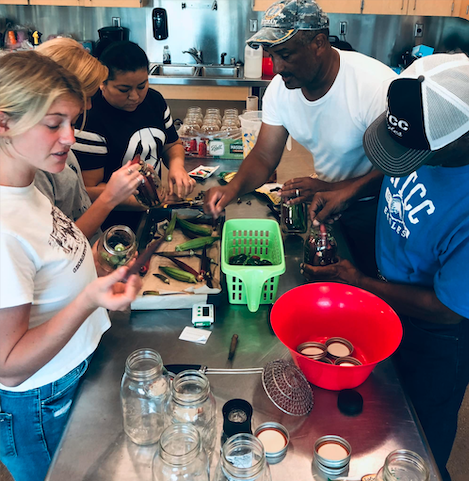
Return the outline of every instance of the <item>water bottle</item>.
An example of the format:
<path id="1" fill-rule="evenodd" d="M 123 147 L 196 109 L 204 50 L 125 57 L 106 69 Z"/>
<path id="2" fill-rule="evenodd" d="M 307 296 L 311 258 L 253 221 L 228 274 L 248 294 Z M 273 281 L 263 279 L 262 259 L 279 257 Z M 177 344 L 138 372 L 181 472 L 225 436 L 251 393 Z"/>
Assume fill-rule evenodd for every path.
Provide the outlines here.
<path id="1" fill-rule="evenodd" d="M 169 47 L 168 45 L 165 45 L 163 49 L 163 64 L 171 64 L 171 56 L 170 52 Z"/>
<path id="2" fill-rule="evenodd" d="M 244 73 L 244 78 L 261 78 L 262 74 L 262 69 L 263 49 L 261 45 L 256 49 L 251 48 L 248 44 L 245 48 Z"/>

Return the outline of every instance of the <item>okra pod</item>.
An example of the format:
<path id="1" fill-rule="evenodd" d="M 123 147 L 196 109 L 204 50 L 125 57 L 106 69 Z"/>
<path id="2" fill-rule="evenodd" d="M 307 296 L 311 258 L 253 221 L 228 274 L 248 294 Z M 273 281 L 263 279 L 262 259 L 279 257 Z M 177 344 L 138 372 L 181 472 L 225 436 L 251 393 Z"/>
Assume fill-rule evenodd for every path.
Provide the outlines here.
<path id="1" fill-rule="evenodd" d="M 165 233 L 165 237 L 166 241 L 170 242 L 172 240 L 172 236 L 176 223 L 177 218 L 177 214 L 174 212 L 173 211 L 172 217 L 168 225 Z"/>
<path id="2" fill-rule="evenodd" d="M 179 226 L 180 226 L 182 230 L 188 231 L 199 236 L 210 236 L 212 232 L 212 228 L 206 227 L 199 225 L 194 224 L 188 221 L 183 219 L 177 218 L 177 222 Z"/>
<path id="3" fill-rule="evenodd" d="M 180 281 L 197 284 L 197 281 L 194 275 L 184 271 L 178 268 L 167 267 L 163 266 L 159 266 L 159 270 L 160 269 L 168 276 Z"/>
<path id="4" fill-rule="evenodd" d="M 178 245 L 174 249 L 179 252 L 181 251 L 194 250 L 202 248 L 206 245 L 208 246 L 211 245 L 220 238 L 217 236 L 209 236 L 205 237 L 201 237 L 186 242 Z"/>

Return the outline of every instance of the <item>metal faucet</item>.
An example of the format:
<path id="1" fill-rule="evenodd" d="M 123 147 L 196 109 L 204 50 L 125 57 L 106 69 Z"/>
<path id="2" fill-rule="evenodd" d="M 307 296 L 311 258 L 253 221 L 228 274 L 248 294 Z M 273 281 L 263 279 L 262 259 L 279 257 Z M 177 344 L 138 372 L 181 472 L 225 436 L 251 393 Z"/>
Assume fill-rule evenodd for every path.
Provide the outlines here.
<path id="1" fill-rule="evenodd" d="M 225 58 L 227 54 L 228 53 L 224 52 L 222 53 L 221 54 L 221 58 L 220 65 L 224 65 L 225 63 Z"/>
<path id="2" fill-rule="evenodd" d="M 203 60 L 202 51 L 194 48 L 190 48 L 188 51 L 184 51 L 181 53 L 186 53 L 192 56 L 198 65 L 199 64 L 203 64 Z"/>

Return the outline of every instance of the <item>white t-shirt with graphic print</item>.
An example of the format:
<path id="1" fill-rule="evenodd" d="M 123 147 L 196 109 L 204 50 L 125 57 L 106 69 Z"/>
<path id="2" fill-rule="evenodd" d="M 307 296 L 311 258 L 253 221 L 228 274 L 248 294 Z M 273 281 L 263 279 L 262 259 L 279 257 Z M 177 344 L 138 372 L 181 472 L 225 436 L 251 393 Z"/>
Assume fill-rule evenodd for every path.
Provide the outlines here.
<path id="1" fill-rule="evenodd" d="M 366 157 L 362 144 L 363 135 L 368 126 L 385 110 L 387 92 L 390 82 L 397 77 L 396 73 L 381 62 L 357 52 L 339 51 L 340 59 L 340 66 L 338 74 L 330 90 L 321 98 L 316 101 L 308 101 L 300 89 L 287 90 L 280 75 L 274 77 L 263 98 L 263 123 L 271 125 L 284 126 L 291 136 L 311 152 L 314 158 L 314 167 L 319 179 L 330 182 L 335 182 L 367 174 L 372 170 L 372 165 Z"/>
<path id="2" fill-rule="evenodd" d="M 0 309 L 31 304 L 29 328 L 33 328 L 47 321 L 66 306 L 91 282 L 97 277 L 90 245 L 86 238 L 70 219 L 58 209 L 33 185 L 26 187 L 10 187 L 0 186 Z M 12 388 L 0 384 L 1 389 L 12 391 L 24 391 L 45 385 L 58 379 L 77 366 L 95 350 L 103 333 L 111 326 L 106 309 L 99 308 L 90 315 L 66 345 L 53 359 L 20 385 Z"/>

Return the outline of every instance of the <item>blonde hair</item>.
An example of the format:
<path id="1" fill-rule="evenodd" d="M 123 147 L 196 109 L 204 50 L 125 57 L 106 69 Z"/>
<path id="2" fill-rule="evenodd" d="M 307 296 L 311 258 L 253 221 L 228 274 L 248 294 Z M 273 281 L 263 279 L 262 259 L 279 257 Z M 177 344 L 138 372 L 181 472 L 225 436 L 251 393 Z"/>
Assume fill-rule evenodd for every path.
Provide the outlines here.
<path id="1" fill-rule="evenodd" d="M 81 44 L 70 38 L 56 38 L 47 41 L 39 46 L 36 51 L 52 59 L 60 65 L 68 70 L 78 78 L 82 84 L 87 97 L 92 97 L 97 91 L 99 87 L 108 77 L 108 68 L 106 67 L 94 57 L 85 50 Z"/>
<path id="2" fill-rule="evenodd" d="M 0 58 L 0 113 L 6 114 L 8 119 L 13 121 L 5 133 L 0 133 L 0 149 L 8 152 L 9 138 L 20 135 L 33 127 L 41 121 L 47 113 L 52 104 L 61 97 L 66 96 L 74 98 L 80 106 L 84 106 L 86 97 L 79 80 L 72 74 L 52 60 L 34 51 L 23 51 L 25 52 L 8 53 Z"/>

